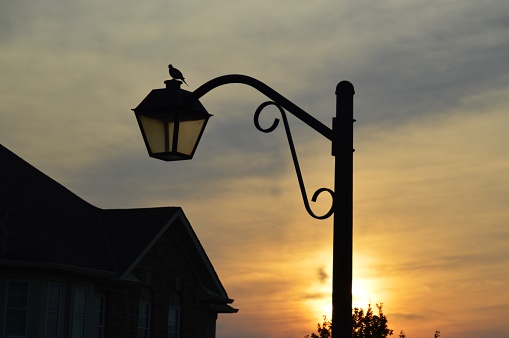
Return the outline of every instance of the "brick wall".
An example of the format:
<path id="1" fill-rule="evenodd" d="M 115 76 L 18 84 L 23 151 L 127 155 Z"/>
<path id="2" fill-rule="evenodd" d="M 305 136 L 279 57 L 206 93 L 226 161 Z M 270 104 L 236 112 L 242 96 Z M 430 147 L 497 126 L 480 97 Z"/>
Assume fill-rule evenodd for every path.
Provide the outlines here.
<path id="1" fill-rule="evenodd" d="M 105 295 L 105 338 L 137 338 L 140 300 L 147 297 L 152 299 L 151 338 L 167 337 L 170 296 L 173 292 L 177 292 L 181 300 L 181 321 L 180 338 L 204 338 L 214 337 L 217 314 L 208 310 L 203 303 L 199 303 L 199 295 L 202 291 L 200 278 L 207 278 L 197 272 L 203 272 L 203 266 L 193 267 L 187 252 L 195 249 L 189 242 L 181 238 L 183 225 L 176 221 L 144 257 L 132 272 L 143 284 L 119 284 L 111 280 L 102 280 L 89 276 L 63 272 L 52 272 L 42 269 L 35 271 L 33 269 L 3 270 L 0 276 L 0 313 L 3 313 L 6 279 L 20 279 L 30 281 L 32 287 L 30 310 L 30 331 L 38 332 L 33 336 L 43 336 L 46 317 L 46 288 L 49 281 L 56 281 L 65 284 L 61 328 L 64 338 L 70 337 L 72 314 L 73 290 L 76 285 L 86 285 L 91 292 L 99 292 Z M 2 318 L 0 317 L 0 331 L 3 327 Z"/>
<path id="2" fill-rule="evenodd" d="M 181 302 L 181 326 L 180 330 L 181 338 L 202 338 L 207 337 L 207 329 L 211 322 L 216 320 L 217 314 L 209 311 L 198 303 L 198 292 L 200 292 L 200 282 L 190 260 L 186 254 L 186 250 L 196 250 L 185 246 L 189 244 L 178 237 L 175 227 L 183 226 L 178 223 L 172 225 L 142 260 L 134 270 L 133 274 L 147 285 L 151 291 L 152 299 L 152 337 L 168 337 L 168 312 L 172 291 L 179 294 Z M 210 328 L 208 332 L 210 337 Z"/>

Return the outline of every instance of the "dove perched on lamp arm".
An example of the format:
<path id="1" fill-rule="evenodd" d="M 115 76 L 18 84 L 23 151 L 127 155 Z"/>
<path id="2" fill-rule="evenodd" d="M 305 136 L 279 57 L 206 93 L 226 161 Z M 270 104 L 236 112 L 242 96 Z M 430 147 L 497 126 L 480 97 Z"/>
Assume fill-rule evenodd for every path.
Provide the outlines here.
<path id="1" fill-rule="evenodd" d="M 172 66 L 172 64 L 170 64 L 168 65 L 169 71 L 169 75 L 174 79 L 183 81 L 187 86 L 188 86 L 182 73 L 177 69 Z"/>

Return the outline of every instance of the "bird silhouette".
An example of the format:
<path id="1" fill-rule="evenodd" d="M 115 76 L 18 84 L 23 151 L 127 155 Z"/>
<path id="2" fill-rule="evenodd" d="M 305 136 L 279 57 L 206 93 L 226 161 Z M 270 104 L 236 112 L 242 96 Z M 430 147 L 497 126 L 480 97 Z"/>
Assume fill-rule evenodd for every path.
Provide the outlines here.
<path id="1" fill-rule="evenodd" d="M 188 85 L 185 80 L 183 75 L 179 70 L 175 68 L 170 64 L 168 66 L 169 70 L 169 74 L 172 78 L 178 80 L 182 80 L 188 87 Z"/>

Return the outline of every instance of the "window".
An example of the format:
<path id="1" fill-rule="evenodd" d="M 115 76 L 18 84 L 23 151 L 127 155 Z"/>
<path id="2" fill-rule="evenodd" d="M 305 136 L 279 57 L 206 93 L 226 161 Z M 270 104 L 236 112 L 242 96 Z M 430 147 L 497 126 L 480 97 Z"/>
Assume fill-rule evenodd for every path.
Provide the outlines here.
<path id="1" fill-rule="evenodd" d="M 94 294 L 93 305 L 91 323 L 91 331 L 90 338 L 104 338 L 104 326 L 105 304 L 105 296 L 102 294 Z"/>
<path id="2" fill-rule="evenodd" d="M 151 334 L 152 297 L 151 288 L 145 287 L 140 290 L 139 316 L 138 325 L 138 338 L 149 338 Z"/>
<path id="3" fill-rule="evenodd" d="M 30 290 L 30 285 L 28 281 L 19 281 L 9 280 L 7 284 L 6 301 L 3 333 L 5 338 L 18 337 L 27 337 L 28 331 L 29 292 Z"/>
<path id="4" fill-rule="evenodd" d="M 150 337 L 150 324 L 151 306 L 151 302 L 149 301 L 143 300 L 141 301 L 140 302 L 139 313 L 138 334 L 138 338 L 146 338 Z"/>
<path id="5" fill-rule="evenodd" d="M 62 311 L 63 289 L 63 284 L 50 282 L 48 284 L 47 295 L 46 318 L 46 325 L 45 338 L 54 338 L 61 337 L 60 330 L 60 326 L 62 319 Z"/>
<path id="6" fill-rule="evenodd" d="M 168 318 L 168 338 L 179 338 L 180 334 L 180 327 L 181 305 L 180 298 L 177 293 L 173 292 L 170 297 L 169 311 Z"/>
<path id="7" fill-rule="evenodd" d="M 72 320 L 72 338 L 86 338 L 86 320 L 87 308 L 88 288 L 81 286 L 77 286 L 74 291 L 73 317 Z"/>

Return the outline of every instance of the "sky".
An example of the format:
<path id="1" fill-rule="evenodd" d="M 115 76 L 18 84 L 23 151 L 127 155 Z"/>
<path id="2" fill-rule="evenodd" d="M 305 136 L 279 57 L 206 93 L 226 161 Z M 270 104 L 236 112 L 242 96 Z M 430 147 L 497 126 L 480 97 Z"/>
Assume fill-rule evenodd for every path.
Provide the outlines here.
<path id="1" fill-rule="evenodd" d="M 101 208 L 182 206 L 239 313 L 219 315 L 217 337 L 245 337 L 297 338 L 314 332 L 323 315 L 330 316 L 332 249 L 332 220 L 315 220 L 305 212 L 283 128 L 264 135 L 253 126 L 253 113 L 266 98 L 249 86 L 232 84 L 214 89 L 200 100 L 212 115 L 193 160 L 169 163 L 149 158 L 132 111 L 152 89 L 164 87 L 169 62 L 183 72 L 191 92 L 210 79 L 227 74 L 243 74 L 257 78 L 330 127 L 335 110 L 335 86 L 344 79 L 355 86 L 354 222 L 353 307 L 381 303 L 396 337 L 402 329 L 409 338 L 428 338 L 438 329 L 444 338 L 507 338 L 509 334 L 509 175 L 509 2 L 505 0 L 391 0 L 381 1 L 221 0 L 73 1 L 0 0 L 0 143 L 87 201 Z M 332 188 L 334 165 L 329 141 L 290 115 L 290 124 L 307 190 L 312 192 L 321 187 Z M 325 197 L 312 205 L 313 211 L 328 210 L 330 201 Z M 269 109 L 262 113 L 262 124 L 269 125 L 277 112 Z"/>

